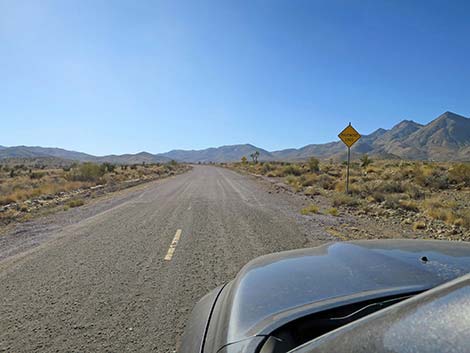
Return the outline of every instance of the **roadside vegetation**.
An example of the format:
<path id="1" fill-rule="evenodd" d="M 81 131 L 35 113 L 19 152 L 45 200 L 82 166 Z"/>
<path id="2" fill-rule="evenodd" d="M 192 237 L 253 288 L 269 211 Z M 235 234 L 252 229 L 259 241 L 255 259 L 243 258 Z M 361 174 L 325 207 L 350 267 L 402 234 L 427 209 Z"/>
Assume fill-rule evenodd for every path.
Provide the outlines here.
<path id="1" fill-rule="evenodd" d="M 444 163 L 417 161 L 391 160 L 373 160 L 365 154 L 360 160 L 351 162 L 349 194 L 345 194 L 346 164 L 330 160 L 324 162 L 312 157 L 307 161 L 294 163 L 272 162 L 249 162 L 245 159 L 241 162 L 228 165 L 233 169 L 258 175 L 287 184 L 292 191 L 319 200 L 326 200 L 326 206 L 323 210 L 315 203 L 301 210 L 302 214 L 322 213 L 337 216 L 343 212 L 359 215 L 373 219 L 382 218 L 396 220 L 414 230 L 421 230 L 432 233 L 463 235 L 465 239 L 470 240 L 470 163 Z"/>
<path id="2" fill-rule="evenodd" d="M 39 162 L 32 164 L 23 163 L 19 164 L 0 164 L 0 224 L 6 224 L 16 219 L 28 219 L 27 215 L 44 208 L 50 208 L 54 206 L 61 206 L 65 209 L 82 206 L 86 199 L 105 193 L 114 191 L 145 182 L 173 175 L 186 171 L 190 167 L 174 162 L 163 164 L 153 164 L 117 165 L 109 163 L 98 164 L 94 163 L 75 163 L 58 167 L 43 165 Z"/>

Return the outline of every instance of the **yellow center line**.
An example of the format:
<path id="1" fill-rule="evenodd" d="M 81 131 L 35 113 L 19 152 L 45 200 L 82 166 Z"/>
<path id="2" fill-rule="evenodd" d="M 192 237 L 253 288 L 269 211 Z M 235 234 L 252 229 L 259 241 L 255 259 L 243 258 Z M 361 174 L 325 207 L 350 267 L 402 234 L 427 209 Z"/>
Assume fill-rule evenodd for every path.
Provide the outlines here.
<path id="1" fill-rule="evenodd" d="M 176 233 L 165 257 L 164 260 L 169 261 L 171 260 L 175 251 L 177 245 L 181 236 L 182 230 L 180 229 L 179 228 L 176 232 Z"/>

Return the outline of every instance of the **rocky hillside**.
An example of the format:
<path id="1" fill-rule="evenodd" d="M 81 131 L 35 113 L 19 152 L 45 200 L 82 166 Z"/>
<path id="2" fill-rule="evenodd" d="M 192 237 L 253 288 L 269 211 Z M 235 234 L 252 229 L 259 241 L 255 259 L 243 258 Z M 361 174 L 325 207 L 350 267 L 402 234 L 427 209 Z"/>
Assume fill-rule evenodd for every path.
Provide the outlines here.
<path id="1" fill-rule="evenodd" d="M 92 161 L 97 158 L 93 156 L 85 153 L 80 152 L 70 151 L 58 148 L 49 148 L 34 146 L 16 146 L 0 149 L 0 159 L 9 158 L 27 158 L 48 157 L 52 157 L 70 160 L 81 161 Z"/>
<path id="2" fill-rule="evenodd" d="M 364 135 L 352 148 L 353 158 L 365 153 L 382 158 L 399 158 L 444 161 L 450 160 L 461 161 L 470 161 L 470 119 L 451 112 L 446 112 L 426 125 L 422 125 L 410 120 L 404 120 L 399 123 L 389 130 L 379 129 L 368 135 Z M 107 162 L 121 164 L 130 164 L 176 161 L 193 163 L 222 162 L 229 162 L 238 161 L 244 156 L 250 160 L 250 154 L 259 151 L 259 160 L 271 161 L 276 160 L 302 160 L 311 157 L 342 159 L 346 157 L 346 149 L 342 142 L 336 141 L 323 144 L 311 144 L 298 149 L 288 149 L 270 152 L 250 144 L 244 144 L 225 146 L 200 150 L 173 150 L 167 153 L 155 154 L 144 152 L 135 154 L 113 155 L 98 157 L 83 153 L 54 148 L 18 146 L 14 147 L 0 147 L 0 159 L 13 158 L 27 158 L 50 157 L 79 161 Z"/>
<path id="3" fill-rule="evenodd" d="M 395 154 L 405 158 L 414 159 L 453 160 L 470 160 L 470 119 L 450 112 L 446 112 L 430 123 L 417 129 L 410 134 L 405 135 L 398 139 L 393 139 L 382 147 L 388 152 Z"/>
<path id="4" fill-rule="evenodd" d="M 389 130 L 379 129 L 371 134 L 364 136 L 351 148 L 353 155 L 366 153 L 384 158 L 398 158 L 445 161 L 449 160 L 470 161 L 470 119 L 450 112 L 446 112 L 425 126 L 410 120 L 404 120 L 399 123 Z M 272 153 L 276 158 L 282 160 L 286 159 L 295 160 L 305 159 L 312 155 L 322 158 L 344 158 L 346 153 L 343 143 L 338 141 L 325 144 L 310 145 L 297 149 L 277 151 Z"/>
<path id="5" fill-rule="evenodd" d="M 33 146 L 15 146 L 13 147 L 8 147 L 0 148 L 0 160 L 13 159 L 25 159 L 48 158 L 53 158 L 70 161 L 87 162 L 92 162 L 101 163 L 106 162 L 120 164 L 127 164 L 154 163 L 160 162 L 161 163 L 169 162 L 171 159 L 161 156 L 151 154 L 146 152 L 142 152 L 135 154 L 114 155 L 102 156 L 95 156 L 85 153 L 66 150 L 58 148 L 49 148 Z"/>

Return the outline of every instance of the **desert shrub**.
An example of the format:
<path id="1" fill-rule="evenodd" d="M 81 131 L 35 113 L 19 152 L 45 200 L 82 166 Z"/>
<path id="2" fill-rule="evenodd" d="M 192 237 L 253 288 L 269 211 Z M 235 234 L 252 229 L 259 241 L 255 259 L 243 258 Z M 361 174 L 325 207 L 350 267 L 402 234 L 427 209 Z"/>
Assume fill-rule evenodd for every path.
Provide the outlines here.
<path id="1" fill-rule="evenodd" d="M 289 165 L 284 166 L 283 171 L 283 175 L 292 175 L 299 176 L 302 174 L 302 170 L 301 169 L 298 165 L 291 164 Z"/>
<path id="2" fill-rule="evenodd" d="M 416 165 L 413 170 L 414 178 L 415 182 L 420 186 L 429 188 L 434 189 L 447 189 L 449 186 L 449 178 L 447 172 L 442 168 L 432 164 L 423 164 L 422 166 Z"/>
<path id="3" fill-rule="evenodd" d="M 102 169 L 100 165 L 93 163 L 88 162 L 82 164 L 72 171 L 71 174 L 70 179 L 74 181 L 95 182 L 99 180 L 106 172 Z"/>
<path id="4" fill-rule="evenodd" d="M 357 183 L 358 182 L 354 183 L 351 183 L 349 186 L 349 193 L 352 195 L 363 197 L 367 196 L 368 192 L 367 188 L 365 184 Z"/>
<path id="5" fill-rule="evenodd" d="M 425 174 L 422 166 L 418 164 L 417 164 L 408 172 L 410 172 L 410 176 L 412 176 L 415 182 L 420 185 L 424 187 L 425 183 L 424 181 L 426 176 Z"/>
<path id="6" fill-rule="evenodd" d="M 304 192 L 305 195 L 310 196 L 315 195 L 319 195 L 321 194 L 319 190 L 316 188 L 312 186 L 307 186 Z"/>
<path id="7" fill-rule="evenodd" d="M 30 178 L 33 179 L 39 179 L 43 178 L 46 174 L 45 172 L 31 172 L 29 175 Z"/>
<path id="8" fill-rule="evenodd" d="M 410 211 L 417 212 L 419 212 L 419 208 L 418 204 L 414 201 L 408 200 L 400 200 L 399 202 L 399 206 L 403 209 Z"/>
<path id="9" fill-rule="evenodd" d="M 299 183 L 299 178 L 293 175 L 289 175 L 285 178 L 285 182 L 293 187 L 294 191 L 297 192 L 301 190 L 302 188 L 300 181 Z"/>
<path id="10" fill-rule="evenodd" d="M 335 187 L 335 179 L 332 177 L 326 174 L 323 174 L 318 177 L 318 181 L 317 182 L 319 186 L 326 190 L 333 190 Z"/>
<path id="11" fill-rule="evenodd" d="M 449 171 L 449 181 L 453 183 L 463 183 L 467 186 L 470 186 L 470 163 L 462 163 L 460 164 L 454 165 Z"/>
<path id="12" fill-rule="evenodd" d="M 343 180 L 338 180 L 335 182 L 334 189 L 335 191 L 344 193 L 345 191 L 345 181 Z"/>
<path id="13" fill-rule="evenodd" d="M 442 200 L 436 197 L 432 197 L 434 198 L 431 198 L 424 200 L 422 204 L 425 209 L 430 209 L 441 208 L 445 207 L 445 206 Z"/>
<path id="14" fill-rule="evenodd" d="M 427 211 L 427 215 L 432 218 L 435 219 L 444 221 L 444 222 L 452 224 L 453 222 L 456 218 L 452 210 L 445 208 L 433 208 L 435 209 L 430 209 Z"/>
<path id="15" fill-rule="evenodd" d="M 331 215 L 336 217 L 337 216 L 339 215 L 339 212 L 337 208 L 331 207 L 333 208 L 329 208 L 327 211 L 327 213 Z"/>
<path id="16" fill-rule="evenodd" d="M 267 174 L 269 172 L 274 170 L 275 168 L 272 164 L 268 163 L 263 163 L 262 168 L 262 172 L 263 174 Z"/>
<path id="17" fill-rule="evenodd" d="M 416 200 L 420 200 L 424 198 L 425 196 L 425 194 L 423 190 L 416 185 L 411 183 L 407 183 L 403 185 L 404 191 L 410 198 Z"/>
<path id="18" fill-rule="evenodd" d="M 415 175 L 415 169 L 413 168 L 409 168 L 403 168 L 397 171 L 397 177 L 399 180 L 412 179 Z"/>
<path id="19" fill-rule="evenodd" d="M 422 221 L 416 221 L 418 222 L 414 222 L 412 227 L 414 231 L 415 230 L 419 230 L 424 229 L 426 228 L 426 224 Z"/>
<path id="20" fill-rule="evenodd" d="M 404 189 L 402 183 L 397 181 L 383 181 L 377 186 L 376 191 L 387 193 L 400 193 L 404 192 Z"/>
<path id="21" fill-rule="evenodd" d="M 308 167 L 311 173 L 312 172 L 318 172 L 320 170 L 319 165 L 319 160 L 317 158 L 311 157 L 308 161 Z"/>
<path id="22" fill-rule="evenodd" d="M 76 199 L 74 200 L 70 200 L 67 204 L 67 206 L 71 208 L 78 207 L 84 205 L 84 201 L 81 199 Z"/>
<path id="23" fill-rule="evenodd" d="M 424 178 L 424 186 L 426 186 L 433 189 L 448 189 L 449 187 L 449 179 L 447 175 L 437 174 L 438 173 L 430 175 Z"/>
<path id="24" fill-rule="evenodd" d="M 304 174 L 306 175 L 302 175 L 299 180 L 302 186 L 311 186 L 315 184 L 318 178 L 319 177 L 315 174 Z"/>
<path id="25" fill-rule="evenodd" d="M 296 183 L 298 183 L 298 178 L 296 176 L 292 175 L 288 175 L 285 179 L 285 182 L 290 185 L 292 185 Z"/>
<path id="26" fill-rule="evenodd" d="M 371 196 L 372 201 L 380 203 L 381 202 L 385 201 L 385 194 L 381 192 L 376 191 L 372 193 Z"/>
<path id="27" fill-rule="evenodd" d="M 333 201 L 332 203 L 335 207 L 343 205 L 353 207 L 358 205 L 359 201 L 355 198 L 349 195 L 343 194 L 337 194 L 333 196 Z"/>
<path id="28" fill-rule="evenodd" d="M 116 167 L 116 165 L 109 163 L 106 162 L 102 164 L 101 167 L 104 173 L 108 172 L 110 173 L 114 171 Z"/>
<path id="29" fill-rule="evenodd" d="M 385 208 L 393 209 L 397 209 L 400 207 L 400 203 L 401 199 L 399 195 L 393 194 L 389 195 L 387 195 L 385 196 L 384 205 Z"/>
<path id="30" fill-rule="evenodd" d="M 428 217 L 439 220 L 443 221 L 449 224 L 458 224 L 463 223 L 462 220 L 465 219 L 465 210 L 456 210 L 457 206 L 457 203 L 453 201 L 444 201 L 438 198 L 432 198 L 423 201 L 422 207 Z"/>
<path id="31" fill-rule="evenodd" d="M 457 213 L 456 218 L 454 222 L 455 225 L 461 226 L 470 229 L 470 211 L 469 209 L 465 209 L 458 212 Z"/>
<path id="32" fill-rule="evenodd" d="M 312 204 L 304 208 L 300 211 L 302 215 L 307 215 L 312 213 L 316 213 L 315 214 L 319 212 L 319 207 L 315 205 Z"/>
<path id="33" fill-rule="evenodd" d="M 374 173 L 378 173 L 379 171 L 378 169 L 372 166 L 370 166 L 366 168 L 366 172 L 367 174 Z"/>
<path id="34" fill-rule="evenodd" d="M 5 196 L 0 196 L 0 204 L 1 206 L 13 203 L 17 201 L 12 195 L 7 195 Z"/>
<path id="35" fill-rule="evenodd" d="M 303 190 L 303 188 L 300 183 L 296 182 L 298 183 L 296 183 L 292 185 L 295 192 L 299 192 Z"/>

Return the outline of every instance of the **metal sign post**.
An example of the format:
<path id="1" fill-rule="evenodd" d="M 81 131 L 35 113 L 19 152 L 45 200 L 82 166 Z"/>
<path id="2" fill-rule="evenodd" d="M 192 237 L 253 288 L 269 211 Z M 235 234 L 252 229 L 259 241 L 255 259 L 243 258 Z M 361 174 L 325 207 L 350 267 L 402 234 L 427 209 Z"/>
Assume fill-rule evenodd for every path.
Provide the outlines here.
<path id="1" fill-rule="evenodd" d="M 361 138 L 361 136 L 352 126 L 350 122 L 349 124 L 338 136 L 342 141 L 348 148 L 347 168 L 346 185 L 346 194 L 350 193 L 349 192 L 349 183 L 350 161 L 350 150 L 351 146 Z"/>
<path id="2" fill-rule="evenodd" d="M 346 194 L 349 194 L 349 182 L 350 164 L 350 147 L 348 147 L 347 164 L 347 169 L 346 186 Z"/>

